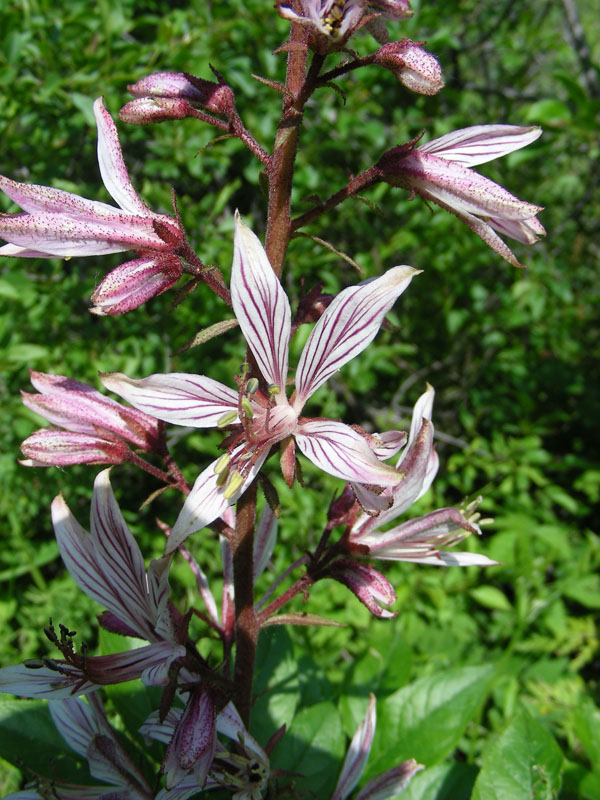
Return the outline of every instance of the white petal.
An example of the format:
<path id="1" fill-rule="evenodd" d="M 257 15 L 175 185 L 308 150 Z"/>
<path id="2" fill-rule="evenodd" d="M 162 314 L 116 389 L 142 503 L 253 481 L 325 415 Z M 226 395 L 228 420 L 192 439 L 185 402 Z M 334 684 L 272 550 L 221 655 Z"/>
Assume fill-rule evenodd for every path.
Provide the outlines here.
<path id="1" fill-rule="evenodd" d="M 505 155 L 529 144 L 538 139 L 542 132 L 540 127 L 524 127 L 509 125 L 479 125 L 457 130 L 419 146 L 419 151 L 433 154 L 441 158 L 472 167 Z"/>
<path id="2" fill-rule="evenodd" d="M 206 376 L 182 373 L 155 374 L 139 380 L 130 378 L 121 373 L 104 373 L 99 376 L 104 386 L 122 397 L 135 407 L 161 420 L 175 424 L 200 428 L 209 427 L 216 427 L 221 416 L 227 412 L 238 410 L 238 396 L 237 392 Z"/>
<path id="3" fill-rule="evenodd" d="M 297 391 L 294 408 L 299 412 L 309 397 L 334 373 L 368 346 L 378 332 L 385 316 L 397 298 L 407 287 L 418 271 L 409 266 L 400 266 L 389 270 L 382 276 L 343 290 L 331 303 L 315 325 L 305 346 L 298 365 L 295 382 Z"/>
<path id="4" fill-rule="evenodd" d="M 285 399 L 284 390 L 288 367 L 288 352 L 291 324 L 291 312 L 288 299 L 276 275 L 258 238 L 241 220 L 237 213 L 231 281 L 231 292 L 233 308 L 245 338 L 255 357 L 260 370 L 267 383 L 281 387 L 280 398 Z"/>
<path id="5" fill-rule="evenodd" d="M 366 715 L 359 725 L 353 737 L 340 774 L 336 788 L 330 800 L 344 800 L 356 786 L 362 774 L 370 752 L 376 725 L 376 715 L 375 696 L 370 694 Z"/>
<path id="6" fill-rule="evenodd" d="M 342 423 L 329 420 L 310 420 L 299 424 L 295 436 L 298 446 L 304 455 L 325 472 L 352 482 L 371 484 L 382 486 L 394 486 L 400 482 L 401 476 L 395 469 L 380 462 L 361 435 L 353 429 Z"/>
<path id="7" fill-rule="evenodd" d="M 117 131 L 114 121 L 104 106 L 101 96 L 94 103 L 94 114 L 96 119 L 98 134 L 98 161 L 102 179 L 107 191 L 122 209 L 132 214 L 144 216 L 154 215 L 138 195 L 131 183 L 123 158 Z"/>

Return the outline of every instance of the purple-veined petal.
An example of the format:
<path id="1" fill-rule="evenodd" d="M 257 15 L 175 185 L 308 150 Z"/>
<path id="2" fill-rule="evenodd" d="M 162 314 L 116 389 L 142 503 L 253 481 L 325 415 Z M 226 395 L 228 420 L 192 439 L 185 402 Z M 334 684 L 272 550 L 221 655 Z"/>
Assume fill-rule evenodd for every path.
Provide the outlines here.
<path id="1" fill-rule="evenodd" d="M 127 527 L 114 497 L 109 479 L 109 471 L 105 470 L 97 476 L 94 486 L 91 516 L 91 534 L 87 532 L 77 523 L 61 495 L 54 499 L 52 506 L 52 517 L 58 545 L 64 562 L 72 577 L 82 590 L 121 620 L 141 637 L 153 641 L 156 637 L 154 630 L 157 620 L 153 615 L 156 610 L 149 597 L 143 560 L 138 546 Z"/>
<path id="2" fill-rule="evenodd" d="M 256 476 L 268 454 L 268 448 L 258 457 L 244 478 L 238 489 L 227 499 L 223 496 L 224 487 L 217 486 L 218 475 L 214 472 L 214 468 L 219 459 L 210 464 L 197 478 L 171 531 L 165 549 L 165 555 L 171 554 L 193 533 L 208 525 L 223 513 L 227 507 L 234 504 Z M 230 465 L 231 471 L 236 468 L 236 456 L 243 450 L 243 445 L 232 454 Z"/>
<path id="3" fill-rule="evenodd" d="M 371 444 L 374 454 L 381 460 L 386 460 L 397 454 L 406 444 L 408 439 L 408 434 L 404 431 L 394 430 L 372 434 L 372 439 Z"/>
<path id="4" fill-rule="evenodd" d="M 540 127 L 524 127 L 509 125 L 477 125 L 454 131 L 421 145 L 417 149 L 421 152 L 429 153 L 441 158 L 470 167 L 478 165 L 508 154 L 525 146 L 538 139 L 542 132 Z"/>
<path id="5" fill-rule="evenodd" d="M 215 725 L 215 710 L 213 698 L 207 690 L 198 687 L 191 693 L 183 713 L 178 722 L 165 757 L 166 788 L 173 788 L 186 774 L 189 770 L 193 769 L 199 786 L 203 786 L 209 768 L 213 760 L 216 746 Z"/>
<path id="6" fill-rule="evenodd" d="M 315 325 L 305 346 L 298 365 L 295 382 L 297 391 L 294 407 L 299 413 L 307 400 L 328 378 L 359 353 L 374 339 L 385 317 L 397 298 L 407 287 L 418 271 L 409 266 L 400 266 L 389 270 L 382 276 L 343 290 L 331 303 Z"/>
<path id="7" fill-rule="evenodd" d="M 359 725 L 354 735 L 349 748 L 334 792 L 330 800 L 344 800 L 356 786 L 364 770 L 370 752 L 376 725 L 376 710 L 375 697 L 371 692 L 365 717 Z"/>
<path id="8" fill-rule="evenodd" d="M 93 109 L 96 120 L 98 133 L 98 161 L 102 179 L 107 191 L 121 208 L 129 213 L 144 216 L 155 216 L 141 199 L 131 183 L 128 172 L 123 159 L 121 148 L 115 123 L 104 106 L 101 96 L 94 103 Z"/>
<path id="9" fill-rule="evenodd" d="M 402 478 L 394 468 L 379 461 L 364 438 L 356 431 L 343 423 L 324 419 L 316 419 L 299 422 L 295 436 L 300 451 L 322 470 L 328 473 L 352 482 L 371 484 L 382 486 L 395 486 Z"/>
<path id="10" fill-rule="evenodd" d="M 156 234 L 150 221 L 144 218 L 127 216 L 115 210 L 112 218 L 106 218 L 90 220 L 58 213 L 19 214 L 0 217 L 0 236 L 9 243 L 61 258 L 75 256 L 102 255 L 121 252 L 131 249 L 137 250 L 149 249 L 167 252 L 173 248 Z"/>
<path id="11" fill-rule="evenodd" d="M 99 689 L 98 685 L 87 680 L 79 670 L 73 667 L 66 666 L 63 662 L 58 661 L 63 671 L 72 674 L 63 674 L 47 667 L 35 668 L 29 668 L 23 664 L 13 665 L 0 669 L 0 692 L 14 694 L 21 697 L 34 698 L 42 698 L 52 700 L 60 700 L 77 695 L 85 694 Z"/>
<path id="12" fill-rule="evenodd" d="M 245 338 L 255 357 L 260 370 L 267 383 L 281 387 L 277 402 L 285 402 L 285 385 L 288 367 L 288 350 L 291 326 L 291 312 L 288 299 L 276 275 L 258 238 L 242 221 L 237 213 L 231 281 L 232 305 Z"/>
<path id="13" fill-rule="evenodd" d="M 95 715 L 89 705 L 73 697 L 62 701 L 50 704 L 49 709 L 55 726 L 68 745 L 77 753 L 84 756 L 95 735 L 100 734 L 107 734 L 110 730 L 108 723 Z"/>
<path id="14" fill-rule="evenodd" d="M 401 470 L 396 473 L 399 479 L 397 484 L 391 489 L 385 489 L 380 498 L 383 504 L 384 497 L 391 498 L 392 502 L 387 507 L 383 506 L 379 514 L 375 517 L 367 515 L 360 516 L 353 527 L 351 535 L 351 540 L 362 541 L 362 535 L 368 531 L 378 528 L 406 511 L 416 500 L 421 493 L 423 485 L 428 473 L 433 445 L 433 424 L 428 420 L 423 418 L 420 431 L 416 440 L 407 452 L 406 456 L 403 460 Z"/>
<path id="15" fill-rule="evenodd" d="M 21 446 L 22 451 L 33 463 L 21 462 L 26 466 L 66 466 L 85 463 L 94 464 L 115 464 L 122 463 L 128 459 L 130 451 L 124 442 L 96 436 L 92 436 L 80 433 L 72 433 L 67 431 L 43 429 L 34 433 L 25 440 Z"/>
<path id="16" fill-rule="evenodd" d="M 104 386 L 122 397 L 136 408 L 164 421 L 176 424 L 195 427 L 215 427 L 223 413 L 238 410 L 238 396 L 237 392 L 214 380 L 205 376 L 183 373 L 155 374 L 143 379 L 132 379 L 121 373 L 102 373 L 100 378 Z"/>
<path id="17" fill-rule="evenodd" d="M 413 758 L 376 776 L 370 780 L 366 784 L 356 797 L 355 800 L 385 800 L 396 796 L 403 792 L 416 773 L 424 769 L 423 765 L 417 763 Z"/>
<path id="18" fill-rule="evenodd" d="M 153 629 L 157 619 L 152 617 L 152 611 L 158 611 L 157 607 L 153 608 L 150 602 L 144 562 L 138 545 L 128 528 L 115 498 L 109 479 L 110 471 L 105 469 L 97 477 L 94 483 L 90 520 L 97 568 L 103 573 L 105 583 L 109 586 L 116 600 L 108 608 L 135 628 L 137 622 L 137 628 L 148 640 L 153 638 Z M 158 601 L 166 604 L 166 597 Z M 154 597 L 155 604 L 158 598 Z"/>

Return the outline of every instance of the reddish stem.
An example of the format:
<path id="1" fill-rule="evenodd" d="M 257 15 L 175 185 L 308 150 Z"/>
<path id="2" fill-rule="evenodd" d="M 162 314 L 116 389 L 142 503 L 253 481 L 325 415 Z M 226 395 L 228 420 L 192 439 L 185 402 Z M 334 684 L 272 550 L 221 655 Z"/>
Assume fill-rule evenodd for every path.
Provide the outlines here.
<path id="1" fill-rule="evenodd" d="M 254 481 L 237 502 L 237 514 L 235 536 L 230 542 L 233 556 L 234 589 L 236 622 L 235 627 L 236 650 L 234 671 L 235 705 L 246 727 L 249 727 L 254 669 L 255 653 L 260 629 L 254 609 L 253 552 L 257 483 Z"/>

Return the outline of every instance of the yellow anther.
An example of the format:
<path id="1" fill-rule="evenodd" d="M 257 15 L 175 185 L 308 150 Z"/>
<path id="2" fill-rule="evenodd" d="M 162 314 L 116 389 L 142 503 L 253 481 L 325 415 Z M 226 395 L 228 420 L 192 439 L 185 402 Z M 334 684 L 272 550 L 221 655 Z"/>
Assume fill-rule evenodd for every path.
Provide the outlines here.
<path id="1" fill-rule="evenodd" d="M 259 382 L 257 378 L 254 377 L 249 379 L 245 387 L 245 392 L 249 395 L 253 394 L 257 391 L 259 386 Z"/>
<path id="2" fill-rule="evenodd" d="M 214 472 L 218 475 L 228 468 L 230 460 L 230 455 L 226 453 L 219 458 L 214 466 Z"/>
<path id="3" fill-rule="evenodd" d="M 250 401 L 247 397 L 242 397 L 241 402 L 241 407 L 247 419 L 252 419 L 254 415 L 254 411 L 252 405 Z"/>
<path id="4" fill-rule="evenodd" d="M 275 384 L 271 384 L 268 388 L 268 392 L 271 397 L 273 397 L 277 396 L 280 392 L 281 391 L 280 387 Z"/>
<path id="5" fill-rule="evenodd" d="M 232 410 L 224 413 L 219 419 L 217 423 L 217 428 L 224 428 L 233 423 L 237 420 L 238 416 L 237 412 Z"/>
<path id="6" fill-rule="evenodd" d="M 226 483 L 229 477 L 229 469 L 225 469 L 219 473 L 217 477 L 216 486 L 219 488 L 223 487 Z"/>
<path id="7" fill-rule="evenodd" d="M 224 490 L 223 495 L 224 499 L 229 500 L 232 498 L 241 487 L 244 481 L 243 476 L 235 469 L 231 474 Z"/>

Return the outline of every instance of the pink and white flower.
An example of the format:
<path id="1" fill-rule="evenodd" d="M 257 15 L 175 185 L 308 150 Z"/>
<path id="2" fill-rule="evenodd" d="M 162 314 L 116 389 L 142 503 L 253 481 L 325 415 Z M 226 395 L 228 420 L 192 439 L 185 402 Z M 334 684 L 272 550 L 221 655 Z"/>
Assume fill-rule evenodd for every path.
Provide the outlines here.
<path id="1" fill-rule="evenodd" d="M 153 213 L 139 196 L 132 185 L 123 158 L 116 126 L 103 104 L 101 97 L 93 103 L 98 132 L 98 163 L 105 187 L 119 207 L 86 199 L 72 193 L 49 187 L 22 183 L 0 176 L 0 189 L 23 209 L 24 213 L 0 215 L 0 234 L 8 243 L 0 248 L 0 256 L 45 258 L 101 255 L 134 250 L 139 257 L 122 265 L 108 275 L 94 293 L 95 314 L 117 314 L 135 308 L 151 296 L 160 293 L 175 283 L 182 273 L 182 264 L 178 251 L 185 241 L 180 223 L 170 216 Z"/>
<path id="2" fill-rule="evenodd" d="M 61 640 L 55 642 L 62 649 L 65 659 L 48 659 L 0 669 L 0 691 L 28 697 L 45 697 L 49 699 L 63 699 L 71 695 L 89 693 L 104 685 L 141 678 L 146 685 L 166 685 L 170 663 L 186 654 L 177 629 L 177 614 L 170 604 L 168 578 L 169 558 L 153 559 L 146 571 L 140 549 L 125 522 L 110 486 L 109 469 L 98 474 L 94 486 L 91 514 L 91 529 L 89 533 L 78 524 L 60 495 L 52 503 L 52 517 L 57 541 L 62 558 L 73 579 L 84 592 L 106 609 L 99 619 L 104 628 L 120 634 L 145 639 L 150 644 L 133 650 L 102 656 L 77 655 L 70 644 L 70 635 L 64 636 L 66 629 L 61 628 Z"/>
<path id="3" fill-rule="evenodd" d="M 403 561 L 440 566 L 493 566 L 498 564 L 485 556 L 469 552 L 447 552 L 448 548 L 457 544 L 471 534 L 482 534 L 477 521 L 479 516 L 475 511 L 477 503 L 467 508 L 465 514 L 453 507 L 439 509 L 424 516 L 410 520 L 387 530 L 382 530 L 383 526 L 400 516 L 429 489 L 437 471 L 439 462 L 433 446 L 433 427 L 431 420 L 434 392 L 429 385 L 427 390 L 415 404 L 408 441 L 398 460 L 397 468 L 404 478 L 394 487 L 386 488 L 379 497 L 383 508 L 377 516 L 360 513 L 351 526 L 345 541 L 345 547 L 349 552 L 379 559 Z"/>
<path id="4" fill-rule="evenodd" d="M 292 9 L 292 2 L 281 0 L 276 5 L 279 14 L 292 22 L 299 23 L 308 30 L 313 48 L 320 53 L 326 53 L 341 48 L 351 35 L 362 25 L 365 18 L 365 5 L 364 0 L 300 0 L 301 12 L 297 13 Z"/>
<path id="5" fill-rule="evenodd" d="M 246 383 L 237 391 L 207 377 L 182 373 L 155 375 L 137 381 L 117 372 L 100 376 L 104 385 L 144 412 L 170 423 L 201 428 L 234 425 L 234 431 L 227 441 L 227 453 L 200 474 L 170 534 L 165 552 L 172 553 L 189 535 L 214 521 L 240 496 L 255 477 L 274 445 L 283 443 L 283 466 L 293 460 L 294 441 L 302 453 L 322 470 L 356 484 L 395 486 L 402 478 L 394 468 L 381 463 L 363 435 L 341 422 L 321 418 L 311 419 L 300 416 L 306 402 L 327 379 L 371 343 L 388 311 L 418 271 L 406 266 L 395 267 L 382 276 L 343 290 L 330 304 L 311 332 L 296 371 L 294 393 L 289 401 L 286 394 L 291 317 L 290 304 L 259 240 L 237 217 L 231 283 L 232 305 L 265 384 L 257 392 L 246 392 Z"/>
<path id="6" fill-rule="evenodd" d="M 453 213 L 495 251 L 514 266 L 522 266 L 498 234 L 502 234 L 531 245 L 546 233 L 536 216 L 543 208 L 520 200 L 499 185 L 469 168 L 510 153 L 535 141 L 541 134 L 541 128 L 506 125 L 480 125 L 458 130 L 416 147 L 412 144 L 396 147 L 384 154 L 377 165 L 385 181 L 407 189 Z"/>

